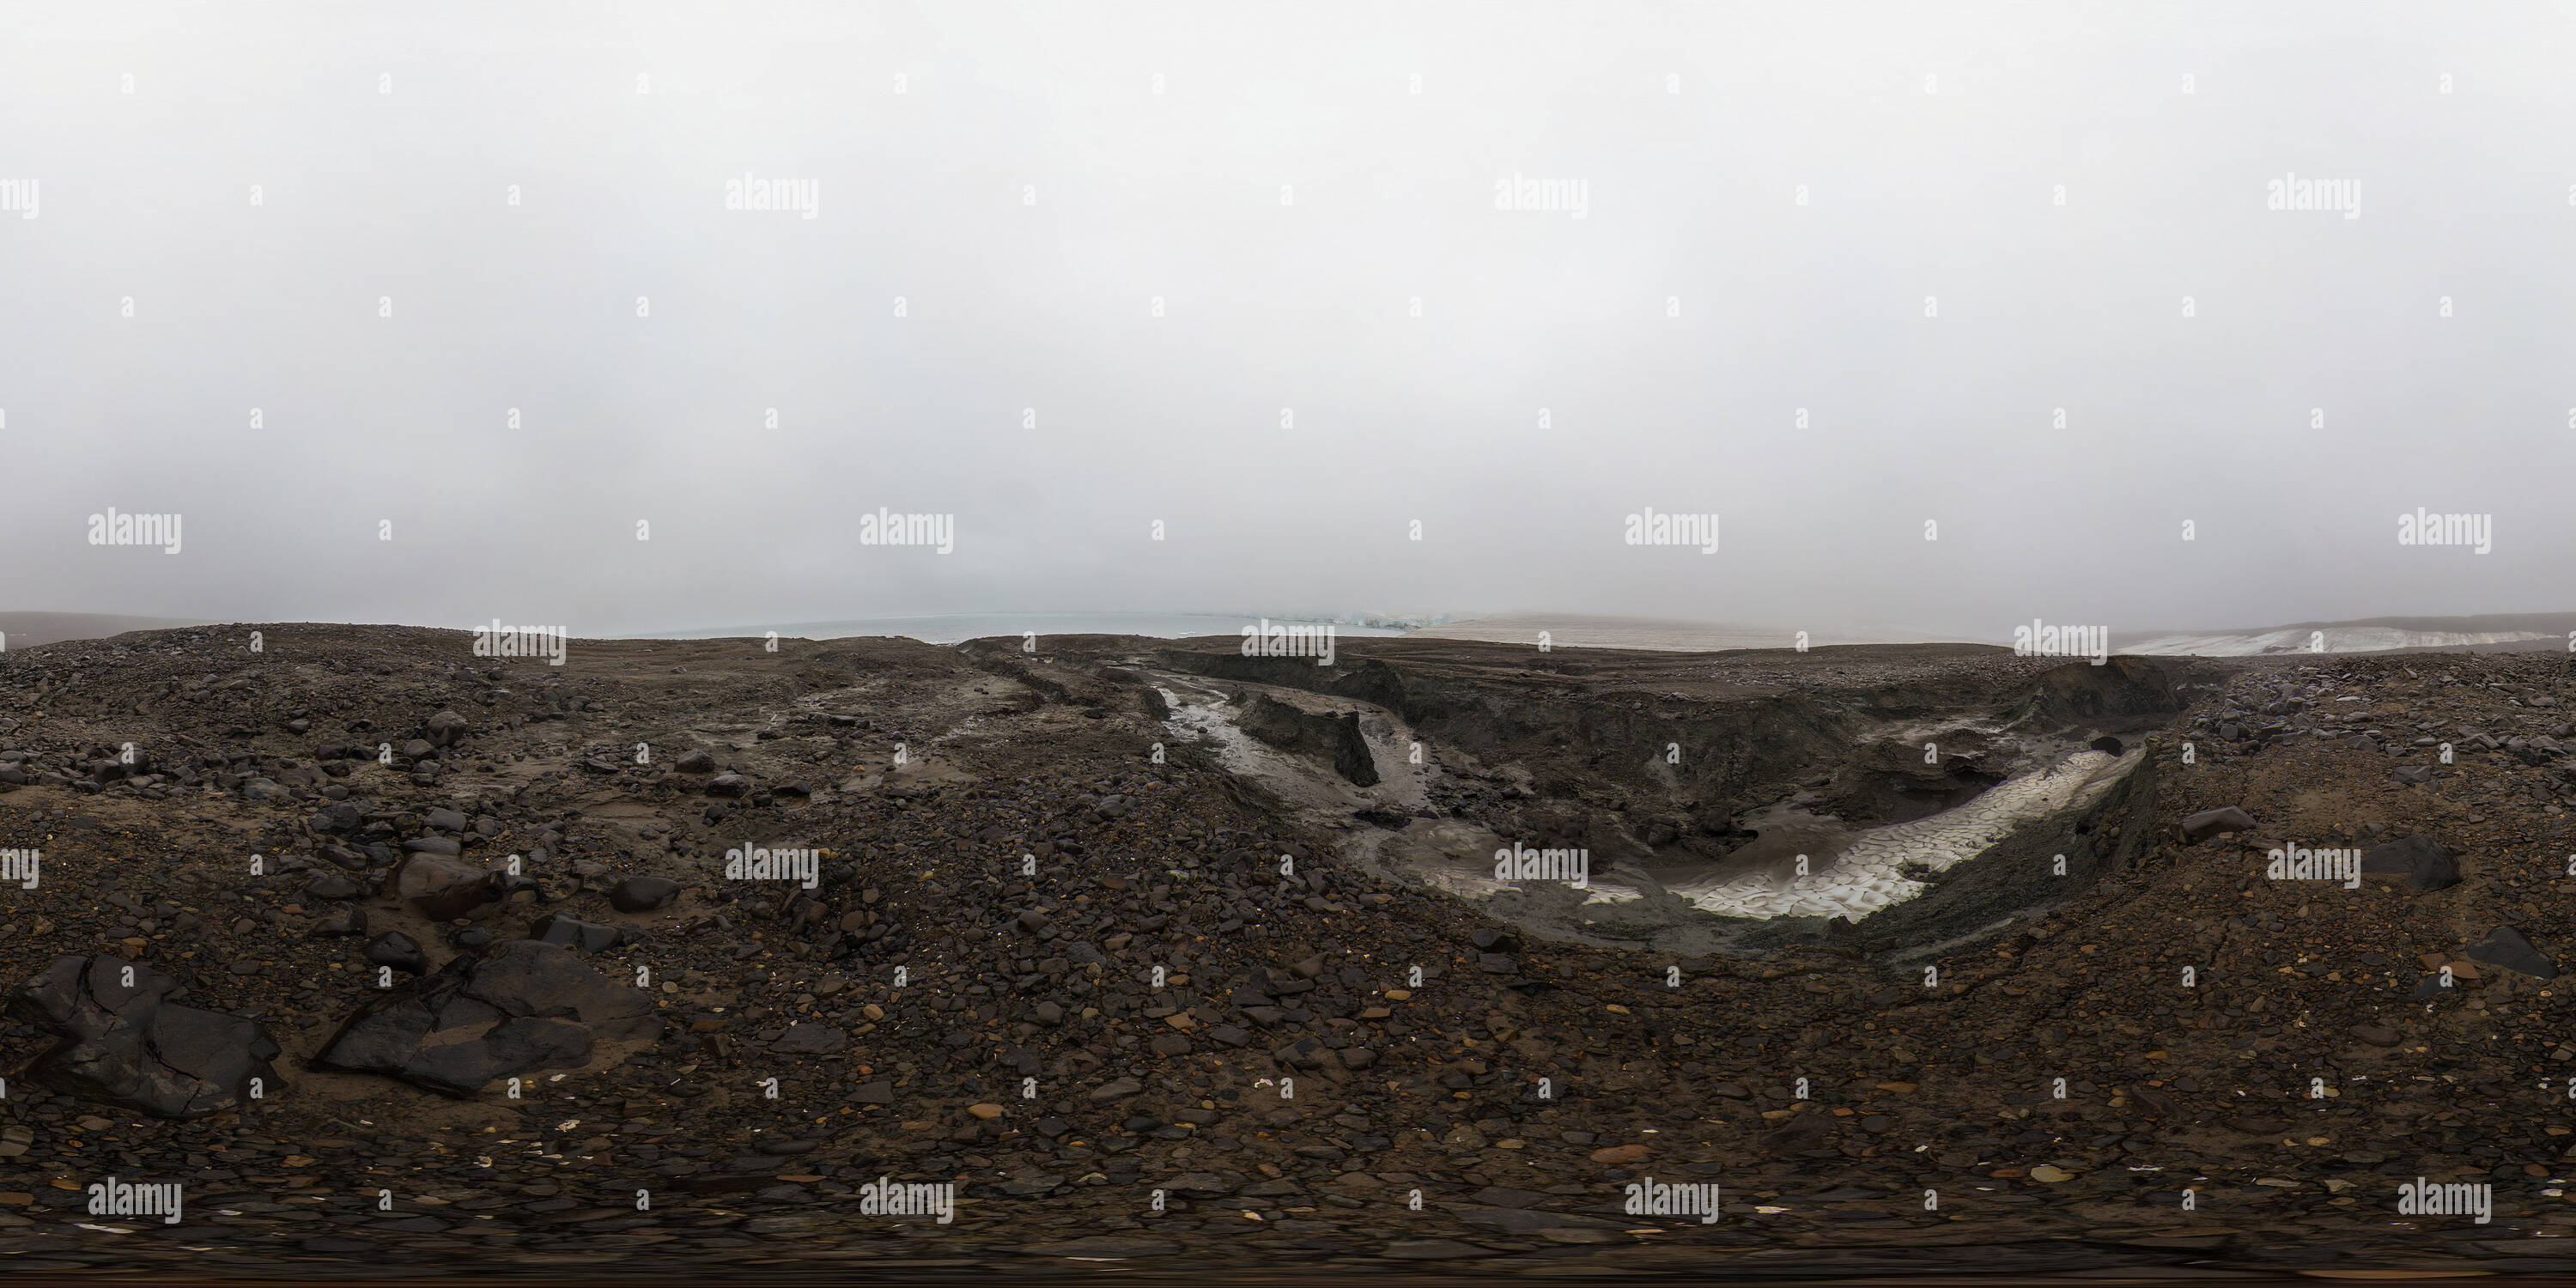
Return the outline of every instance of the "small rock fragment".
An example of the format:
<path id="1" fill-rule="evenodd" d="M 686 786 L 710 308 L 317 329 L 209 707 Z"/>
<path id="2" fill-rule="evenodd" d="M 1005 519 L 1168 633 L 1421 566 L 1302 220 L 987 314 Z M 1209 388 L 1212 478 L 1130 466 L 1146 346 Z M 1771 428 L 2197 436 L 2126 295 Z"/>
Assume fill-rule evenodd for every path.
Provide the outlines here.
<path id="1" fill-rule="evenodd" d="M 2188 843 L 2195 843 L 2216 835 L 2250 830 L 2256 826 L 2256 821 L 2244 810 L 2235 805 L 2196 813 L 2186 817 L 2181 825 L 2183 839 Z"/>

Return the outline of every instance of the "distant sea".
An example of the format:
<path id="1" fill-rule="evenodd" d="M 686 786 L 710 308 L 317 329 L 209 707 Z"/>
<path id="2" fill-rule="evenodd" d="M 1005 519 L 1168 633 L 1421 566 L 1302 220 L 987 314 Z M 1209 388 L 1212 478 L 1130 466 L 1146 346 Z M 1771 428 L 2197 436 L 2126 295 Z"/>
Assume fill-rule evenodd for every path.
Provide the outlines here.
<path id="1" fill-rule="evenodd" d="M 1552 646 L 1693 651 L 1794 648 L 1799 634 L 1795 628 L 1578 614 L 1512 613 L 1473 618 L 1411 632 L 1417 638 L 1471 640 L 1506 643 L 1531 643 L 1545 630 Z M 1956 636 L 1901 627 L 1819 627 L 1810 632 L 1809 646 L 1943 642 L 1968 642 Z"/>
<path id="2" fill-rule="evenodd" d="M 644 633 L 634 638 L 683 639 L 761 637 L 773 629 L 782 637 L 820 640 L 867 636 L 901 636 L 939 645 L 986 637 L 1016 637 L 1030 631 L 1042 636 L 1070 634 L 1106 634 L 1169 638 L 1239 635 L 1244 627 L 1258 624 L 1258 617 L 1205 614 L 1033 613 L 942 615 L 796 623 L 750 624 L 696 630 Z M 1334 623 L 1335 633 L 1344 637 L 1404 635 L 1402 629 Z M 1272 622 L 1312 622 L 1316 619 L 1272 618 Z"/>
<path id="3" fill-rule="evenodd" d="M 2111 651 L 2132 654 L 2235 656 L 2295 653 L 2430 650 L 2498 652 L 2563 648 L 2576 636 L 2576 614 L 2522 614 L 2440 618 L 2378 618 L 2230 631 L 2114 632 Z M 1558 646 L 1705 651 L 1794 648 L 1797 630 L 1781 627 L 1568 614 L 1516 613 L 1473 618 L 1412 632 L 1415 637 L 1529 643 L 1544 629 Z M 1985 638 L 1891 624 L 1839 626 L 1825 622 L 1810 629 L 1809 646 L 1861 644 L 1975 643 L 2010 647 L 2012 622 Z"/>

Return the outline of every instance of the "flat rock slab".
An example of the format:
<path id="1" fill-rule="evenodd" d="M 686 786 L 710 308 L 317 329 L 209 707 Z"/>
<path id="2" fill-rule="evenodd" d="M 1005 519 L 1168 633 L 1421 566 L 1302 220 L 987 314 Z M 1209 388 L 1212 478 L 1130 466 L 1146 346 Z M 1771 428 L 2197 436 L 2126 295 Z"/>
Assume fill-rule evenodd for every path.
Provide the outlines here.
<path id="1" fill-rule="evenodd" d="M 2363 855 L 2361 869 L 2362 876 L 2403 877 L 2417 891 L 2439 890 L 2458 884 L 2460 877 L 2456 863 L 2446 849 L 2426 835 L 2417 834 L 2398 841 L 2389 842 L 2372 848 Z"/>
<path id="2" fill-rule="evenodd" d="M 270 1064 L 281 1048 L 252 1020 L 165 1002 L 179 981 L 151 967 L 103 954 L 61 957 L 11 997 L 10 1015 L 49 1028 L 63 1040 L 32 1066 L 39 1081 L 74 1095 L 161 1118 L 195 1118 L 244 1106 L 257 1079 L 263 1097 L 277 1094 L 285 1086 Z"/>
<path id="3" fill-rule="evenodd" d="M 625 937 L 621 928 L 611 925 L 589 922 L 561 912 L 552 912 L 532 922 L 528 930 L 527 938 L 549 944 L 575 947 L 587 952 L 605 951 L 621 942 Z"/>
<path id="4" fill-rule="evenodd" d="M 311 1061 L 315 1069 L 386 1074 L 445 1095 L 468 1098 L 494 1080 L 546 1068 L 576 1068 L 588 1063 L 598 1041 L 652 1040 L 662 1026 L 649 998 L 640 990 L 591 968 L 570 948 L 530 940 L 500 942 L 487 953 L 460 955 L 434 974 L 381 993 L 360 1007 Z"/>
<path id="5" fill-rule="evenodd" d="M 2553 962 L 2518 931 L 2511 927 L 2497 927 L 2484 939 L 2465 948 L 2463 953 L 2471 959 L 2545 979 L 2554 978 L 2558 973 Z"/>

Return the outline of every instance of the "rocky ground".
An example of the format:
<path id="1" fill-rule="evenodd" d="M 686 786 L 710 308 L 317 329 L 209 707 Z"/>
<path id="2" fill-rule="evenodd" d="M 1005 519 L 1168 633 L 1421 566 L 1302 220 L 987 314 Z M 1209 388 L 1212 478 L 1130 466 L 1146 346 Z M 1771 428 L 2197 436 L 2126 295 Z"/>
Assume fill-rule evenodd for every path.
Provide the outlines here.
<path id="1" fill-rule="evenodd" d="M 2566 714 L 2576 681 L 2563 655 L 2284 657 L 2103 674 L 1961 645 L 1676 657 L 1449 641 L 1347 641 L 1334 679 L 1456 751 L 1416 812 L 1319 823 L 1174 729 L 1148 669 L 1220 673 L 1223 649 L 1103 638 L 943 648 L 903 641 L 573 641 L 566 664 L 474 657 L 462 632 L 282 624 L 156 631 L 0 653 L 0 853 L 36 851 L 35 882 L 0 884 L 0 1269 L 16 1274 L 188 1266 L 198 1276 L 543 1271 L 1150 1274 L 1815 1275 L 2411 1271 L 2576 1273 L 2576 1205 L 2565 1194 L 2576 1043 L 2554 975 L 2576 877 Z M 1517 928 L 1353 852 L 1353 836 L 1455 818 L 1640 848 L 1639 862 L 1742 845 L 1743 813 L 1806 789 L 1859 812 L 1938 808 L 1993 777 L 1973 756 L 1933 768 L 1936 803 L 1909 805 L 1844 762 L 1812 787 L 1849 711 L 1925 717 L 2001 703 L 2143 740 L 2155 778 L 2117 868 L 1992 937 L 1896 961 L 1868 930 L 1817 929 L 1760 954 L 1687 956 Z M 1706 781 L 1657 783 L 1647 725 L 1710 713 Z M 2400 1214 L 2397 1186 L 2417 1178 L 2491 1185 L 2492 1220 Z M 862 1213 L 860 1187 L 878 1179 L 955 1185 L 954 1221 Z M 2267 878 L 2266 853 L 2291 847 L 2372 852 L 2359 884 Z M 1719 1220 L 1623 1212 L 1626 1185 L 1719 1184 Z M 181 1220 L 89 1212 L 90 1185 L 179 1183 Z M 782 851 L 788 877 L 726 876 L 728 850 Z M 1727 759 L 1733 729 L 1776 750 Z"/>

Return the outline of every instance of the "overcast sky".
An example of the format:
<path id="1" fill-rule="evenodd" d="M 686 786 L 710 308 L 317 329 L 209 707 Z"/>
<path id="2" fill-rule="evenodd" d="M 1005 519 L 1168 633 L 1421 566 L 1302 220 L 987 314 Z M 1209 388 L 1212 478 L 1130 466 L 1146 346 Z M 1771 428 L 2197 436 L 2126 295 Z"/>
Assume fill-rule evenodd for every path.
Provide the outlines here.
<path id="1" fill-rule="evenodd" d="M 0 3 L 0 195 L 35 196 L 0 215 L 0 608 L 272 620 L 567 623 L 579 634 L 947 612 L 1590 612 L 1780 624 L 1895 622 L 1987 637 L 2033 617 L 2135 629 L 2569 608 L 2576 453 L 2576 27 L 2549 5 L 1387 4 L 34 4 Z M 1721 515 L 1720 550 L 1625 545 L 1625 516 L 1644 510 Z M 954 514 L 954 553 L 862 544 L 861 513 Z M 2492 552 L 2399 544 L 2398 514 L 2492 514 Z M 182 552 L 89 544 L 90 515 L 179 513 Z M 728 180 L 810 181 L 813 213 L 727 209 Z M 1579 209 L 1497 209 L 1498 180 L 1557 180 Z M 2270 183 L 2330 179 L 2343 211 L 2267 209 Z"/>

